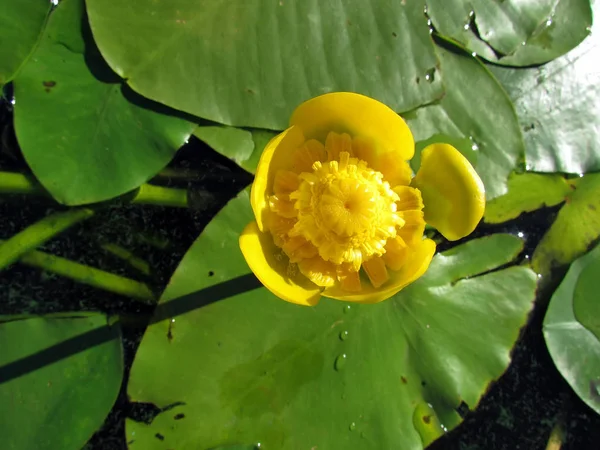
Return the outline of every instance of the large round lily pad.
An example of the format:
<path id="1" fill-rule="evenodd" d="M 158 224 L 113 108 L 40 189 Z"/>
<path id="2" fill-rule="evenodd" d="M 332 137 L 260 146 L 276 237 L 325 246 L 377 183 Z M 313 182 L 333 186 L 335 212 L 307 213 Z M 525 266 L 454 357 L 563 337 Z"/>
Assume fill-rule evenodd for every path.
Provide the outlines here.
<path id="1" fill-rule="evenodd" d="M 503 234 L 475 240 L 436 256 L 426 275 L 391 299 L 375 305 L 355 305 L 324 298 L 315 308 L 297 306 L 278 299 L 256 283 L 238 248 L 239 233 L 252 216 L 246 191 L 220 211 L 188 252 L 162 296 L 153 325 L 147 331 L 135 359 L 127 392 L 133 401 L 151 402 L 164 410 L 149 425 L 128 420 L 126 434 L 130 449 L 198 448 L 207 449 L 257 445 L 279 449 L 419 449 L 462 421 L 456 410 L 462 402 L 473 409 L 491 381 L 500 377 L 510 361 L 510 350 L 524 324 L 535 293 L 536 277 L 530 269 L 516 266 L 498 271 L 493 270 L 512 261 L 522 248 L 522 240 Z"/>
<path id="2" fill-rule="evenodd" d="M 49 12 L 52 6 L 48 0 L 3 0 L 3 7 L 0 13 L 0 87 L 12 79 L 30 55 L 43 30 Z"/>
<path id="3" fill-rule="evenodd" d="M 178 149 L 190 135 L 196 125 L 175 116 L 165 108 L 149 102 L 129 90 L 118 76 L 107 67 L 91 38 L 84 13 L 84 0 L 62 0 L 52 15 L 32 58 L 26 63 L 15 80 L 15 128 L 20 147 L 30 167 L 40 182 L 59 202 L 71 205 L 97 202 L 112 198 L 134 189 L 147 181 L 168 163 Z"/>
<path id="4" fill-rule="evenodd" d="M 80 450 L 96 430 L 101 426 L 116 400 L 121 384 L 123 372 L 123 359 L 119 325 L 108 325 L 106 316 L 94 313 L 81 313 L 74 317 L 52 318 L 33 317 L 0 323 L 0 418 L 0 434 L 2 438 L 2 448 L 9 450 Z M 1 320 L 11 320 L 5 316 Z"/>
<path id="5" fill-rule="evenodd" d="M 424 14 L 424 0 L 399 1 L 393 0 L 347 0 L 343 2 L 316 1 L 226 0 L 201 1 L 179 0 L 164 1 L 140 0 L 124 2 L 120 0 L 88 0 L 87 5 L 92 31 L 102 53 L 109 64 L 138 93 L 177 109 L 214 121 L 231 125 L 284 130 L 294 108 L 307 99 L 331 91 L 354 91 L 376 98 L 397 111 L 406 111 L 440 97 L 443 91 L 440 75 L 429 83 L 425 79 L 426 73 L 435 69 L 437 61 Z"/>
<path id="6" fill-rule="evenodd" d="M 428 14 L 438 32 L 461 43 L 470 51 L 497 64 L 513 66 L 527 66 L 544 63 L 564 54 L 575 47 L 588 35 L 593 20 L 589 0 L 534 0 L 530 1 L 512 0 L 483 0 L 479 1 L 465 0 L 427 0 Z"/>
<path id="7" fill-rule="evenodd" d="M 490 66 L 491 70 L 506 89 L 514 103 L 524 135 L 527 169 L 539 172 L 550 172 L 583 173 L 600 170 L 600 105 L 597 100 L 600 95 L 600 73 L 597 66 L 600 55 L 600 26 L 597 22 L 593 27 L 591 35 L 579 46 L 571 52 L 541 67 L 522 69 L 513 69 Z M 600 2 L 596 1 L 594 5 L 595 16 L 600 16 Z"/>
<path id="8" fill-rule="evenodd" d="M 592 251 L 573 262 L 565 278 L 553 295 L 544 322 L 544 334 L 549 351 L 556 366 L 563 376 L 583 401 L 600 414 L 600 310 L 597 293 L 600 289 L 600 246 L 596 246 Z"/>

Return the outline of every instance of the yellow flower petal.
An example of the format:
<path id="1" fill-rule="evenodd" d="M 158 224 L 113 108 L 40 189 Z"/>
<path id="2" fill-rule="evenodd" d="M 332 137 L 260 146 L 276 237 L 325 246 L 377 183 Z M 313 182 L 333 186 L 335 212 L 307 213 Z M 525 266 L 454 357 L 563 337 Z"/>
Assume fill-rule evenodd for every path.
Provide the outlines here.
<path id="1" fill-rule="evenodd" d="M 334 132 L 332 132 L 327 135 L 325 143 L 325 147 L 328 157 L 328 161 L 339 161 L 341 153 L 345 152 L 348 156 L 352 156 L 352 140 L 350 136 L 346 133 L 339 134 Z"/>
<path id="2" fill-rule="evenodd" d="M 269 207 L 271 211 L 280 215 L 285 218 L 293 218 L 297 216 L 298 212 L 294 207 L 294 201 L 291 200 L 287 194 L 283 194 L 279 195 L 273 195 L 269 197 Z M 265 213 L 263 216 L 263 219 L 268 225 L 269 221 Z"/>
<path id="3" fill-rule="evenodd" d="M 323 296 L 346 301 L 361 303 L 376 303 L 385 300 L 398 292 L 403 288 L 423 275 L 429 266 L 435 252 L 435 243 L 429 239 L 425 239 L 412 249 L 410 254 L 405 264 L 399 271 L 393 272 L 389 271 L 390 280 L 381 287 L 377 288 L 373 287 L 370 283 L 364 283 L 360 292 L 349 292 L 342 289 L 338 286 L 327 288 L 322 292 Z"/>
<path id="4" fill-rule="evenodd" d="M 371 282 L 371 283 L 375 288 L 379 288 L 382 285 L 389 280 L 389 274 L 387 270 L 386 265 L 383 259 L 379 257 L 374 257 L 369 260 L 364 262 L 362 266 Z"/>
<path id="5" fill-rule="evenodd" d="M 277 194 L 289 194 L 294 191 L 298 189 L 300 182 L 298 176 L 295 172 L 283 170 L 279 170 L 275 175 L 274 186 L 274 192 Z"/>
<path id="6" fill-rule="evenodd" d="M 291 168 L 293 154 L 304 142 L 304 136 L 300 128 L 292 126 L 285 131 L 274 137 L 266 146 L 261 156 L 256 172 L 254 181 L 252 185 L 250 199 L 252 207 L 258 226 L 261 231 L 265 231 L 266 220 L 266 216 L 269 212 L 269 198 L 272 193 L 275 180 L 275 175 L 277 171 L 282 169 L 287 170 Z"/>
<path id="7" fill-rule="evenodd" d="M 359 273 L 352 264 L 344 263 L 336 266 L 337 276 L 339 283 L 339 289 L 341 288 L 345 293 L 354 292 L 361 292 L 361 282 L 360 278 Z M 336 289 L 335 287 L 329 289 Z"/>
<path id="8" fill-rule="evenodd" d="M 310 259 L 306 259 L 299 262 L 298 265 L 300 272 L 304 275 L 311 281 L 317 285 L 323 287 L 333 286 L 337 280 L 336 268 L 333 263 L 323 260 L 319 255 Z"/>
<path id="9" fill-rule="evenodd" d="M 398 195 L 399 199 L 396 203 L 398 211 L 417 210 L 422 210 L 424 205 L 423 204 L 421 193 L 418 189 L 412 188 L 408 186 L 397 186 L 392 190 Z"/>
<path id="10" fill-rule="evenodd" d="M 353 152 L 356 157 L 366 162 L 370 168 L 382 173 L 385 180 L 393 187 L 400 185 L 409 185 L 412 177 L 412 171 L 409 164 L 400 157 L 396 151 L 390 151 L 382 152 L 381 150 L 377 151 L 364 137 L 354 137 L 352 144 Z"/>
<path id="11" fill-rule="evenodd" d="M 290 265 L 289 261 L 274 244 L 270 234 L 261 232 L 256 222 L 252 222 L 246 226 L 241 235 L 239 242 L 241 250 L 251 270 L 264 286 L 277 296 L 291 303 L 310 306 L 317 304 L 320 298 L 321 289 L 310 281 L 298 271 L 296 265 Z"/>
<path id="12" fill-rule="evenodd" d="M 358 136 L 367 140 L 379 154 L 393 151 L 398 160 L 405 161 L 411 159 L 414 153 L 414 142 L 412 134 L 403 119 L 387 106 L 371 98 L 359 94 L 344 92 L 337 92 L 320 96 L 307 101 L 300 105 L 294 112 L 290 121 L 290 125 L 296 125 L 300 127 L 307 139 L 314 138 L 324 143 L 329 132 L 347 133 L 354 137 Z"/>
<path id="13" fill-rule="evenodd" d="M 292 154 L 292 169 L 299 174 L 303 172 L 312 172 L 312 167 L 315 161 L 319 161 L 322 162 L 327 160 L 327 154 L 324 145 L 320 142 L 314 139 L 312 139 L 307 141 Z"/>
<path id="14" fill-rule="evenodd" d="M 422 240 L 426 224 L 423 211 L 419 210 L 409 210 L 407 211 L 399 211 L 398 214 L 404 221 L 404 226 L 397 231 L 397 235 L 403 239 L 407 244 L 413 245 L 421 240 Z"/>
<path id="15" fill-rule="evenodd" d="M 401 237 L 396 237 L 388 240 L 385 247 L 386 253 L 382 257 L 387 266 L 394 271 L 400 270 L 405 264 L 410 253 L 410 249 Z"/>
<path id="16" fill-rule="evenodd" d="M 421 156 L 421 166 L 411 185 L 419 189 L 423 197 L 425 222 L 436 228 L 449 240 L 457 240 L 471 233 L 475 228 L 483 216 L 485 205 L 485 193 L 483 183 L 474 169 L 469 162 L 460 152 L 450 145 L 437 143 L 429 146 L 424 149 Z"/>

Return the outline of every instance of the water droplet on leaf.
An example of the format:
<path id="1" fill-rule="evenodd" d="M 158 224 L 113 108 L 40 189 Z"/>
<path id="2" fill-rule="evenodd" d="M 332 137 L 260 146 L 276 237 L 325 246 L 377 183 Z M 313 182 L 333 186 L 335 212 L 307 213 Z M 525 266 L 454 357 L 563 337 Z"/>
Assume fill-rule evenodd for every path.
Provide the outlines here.
<path id="1" fill-rule="evenodd" d="M 435 77 L 435 68 L 432 68 L 428 70 L 425 75 L 425 80 L 431 83 L 432 82 L 434 81 Z"/>
<path id="2" fill-rule="evenodd" d="M 347 339 L 348 335 L 349 334 L 347 330 L 343 330 L 345 331 L 341 331 L 339 335 L 340 340 L 344 341 L 345 340 Z"/>
<path id="3" fill-rule="evenodd" d="M 342 370 L 345 366 L 347 361 L 347 355 L 345 354 L 340 354 L 336 359 L 334 363 L 334 369 L 338 371 Z"/>
<path id="4" fill-rule="evenodd" d="M 354 422 L 350 423 L 349 428 L 350 431 L 354 431 L 356 428 L 356 424 L 357 423 Z"/>
<path id="5" fill-rule="evenodd" d="M 343 313 L 349 313 L 351 309 L 351 305 L 345 305 L 343 308 Z"/>

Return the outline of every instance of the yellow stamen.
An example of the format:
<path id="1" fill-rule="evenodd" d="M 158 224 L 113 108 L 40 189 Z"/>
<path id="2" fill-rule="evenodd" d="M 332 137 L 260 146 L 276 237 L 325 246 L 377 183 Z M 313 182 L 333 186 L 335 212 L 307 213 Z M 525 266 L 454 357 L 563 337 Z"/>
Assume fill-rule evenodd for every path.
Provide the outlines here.
<path id="1" fill-rule="evenodd" d="M 380 174 L 368 168 L 365 162 L 352 157 L 346 152 L 342 152 L 339 157 L 340 161 L 331 161 L 324 164 L 315 161 L 312 174 L 300 174 L 300 188 L 290 195 L 290 199 L 296 200 L 295 207 L 298 211 L 298 221 L 290 232 L 291 236 L 302 236 L 314 244 L 322 258 L 335 264 L 351 263 L 355 271 L 359 270 L 363 260 L 383 254 L 386 241 L 396 235 L 396 229 L 403 226 L 404 221 L 396 212 L 396 201 L 400 200 Z"/>
<path id="2" fill-rule="evenodd" d="M 382 171 L 393 172 L 396 180 L 404 177 L 404 161 L 387 161 L 385 154 L 377 156 L 366 140 L 352 139 L 349 135 L 330 132 L 324 145 L 315 140 L 309 140 L 291 154 L 289 170 L 279 170 L 275 175 L 266 223 L 273 236 L 274 242 L 289 259 L 289 270 L 298 271 L 319 287 L 339 286 L 343 291 L 358 292 L 362 289 L 360 272 L 362 268 L 373 287 L 379 288 L 390 280 L 390 271 L 399 271 L 409 258 L 413 244 L 422 238 L 424 225 L 422 208 L 423 204 L 419 191 L 406 185 L 390 185 Z M 359 155 L 368 156 L 369 162 L 363 159 Z M 370 165 L 384 166 L 379 170 Z"/>

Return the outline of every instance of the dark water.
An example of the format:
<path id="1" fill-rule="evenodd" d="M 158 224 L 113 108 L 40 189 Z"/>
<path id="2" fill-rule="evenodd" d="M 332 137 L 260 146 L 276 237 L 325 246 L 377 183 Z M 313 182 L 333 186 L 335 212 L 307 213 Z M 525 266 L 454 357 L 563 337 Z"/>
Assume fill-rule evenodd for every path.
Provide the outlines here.
<path id="1" fill-rule="evenodd" d="M 151 206 L 115 205 L 48 243 L 42 249 L 49 252 L 121 275 L 139 279 L 141 275 L 120 259 L 102 251 L 98 245 L 108 242 L 120 245 L 145 259 L 154 270 L 147 280 L 157 292 L 161 291 L 188 248 L 219 209 L 252 179 L 249 174 L 193 138 L 178 154 L 171 166 L 187 174 L 182 178 L 159 178 L 152 182 L 193 190 L 193 208 L 184 210 Z M 564 421 L 567 435 L 565 450 L 591 450 L 600 448 L 600 417 L 580 401 L 553 366 L 542 336 L 542 322 L 549 296 L 563 274 L 557 273 L 539 293 L 536 307 L 513 353 L 513 360 L 506 373 L 490 387 L 475 412 L 468 413 L 462 425 L 432 445 L 431 449 L 483 450 L 544 449 L 552 426 L 559 419 Z M 152 405 L 129 403 L 126 394 L 126 382 L 133 359 L 152 311 L 151 307 L 114 294 L 105 292 L 19 265 L 0 272 L 0 314 L 31 313 L 40 314 L 65 311 L 96 311 L 124 315 L 130 319 L 123 330 L 126 372 L 119 397 L 104 425 L 92 438 L 85 449 L 91 450 L 126 450 L 124 430 L 125 417 L 148 422 L 160 411 Z M 48 200 L 15 196 L 0 198 L 0 237 L 5 239 L 59 207 Z M 500 226 L 480 226 L 470 238 L 500 231 L 524 234 L 527 243 L 520 260 L 526 261 L 555 216 L 557 207 L 528 214 Z M 10 102 L 4 100 L 0 110 L 0 170 L 27 170 L 14 138 Z M 441 243 L 439 250 L 447 249 L 451 244 Z"/>

